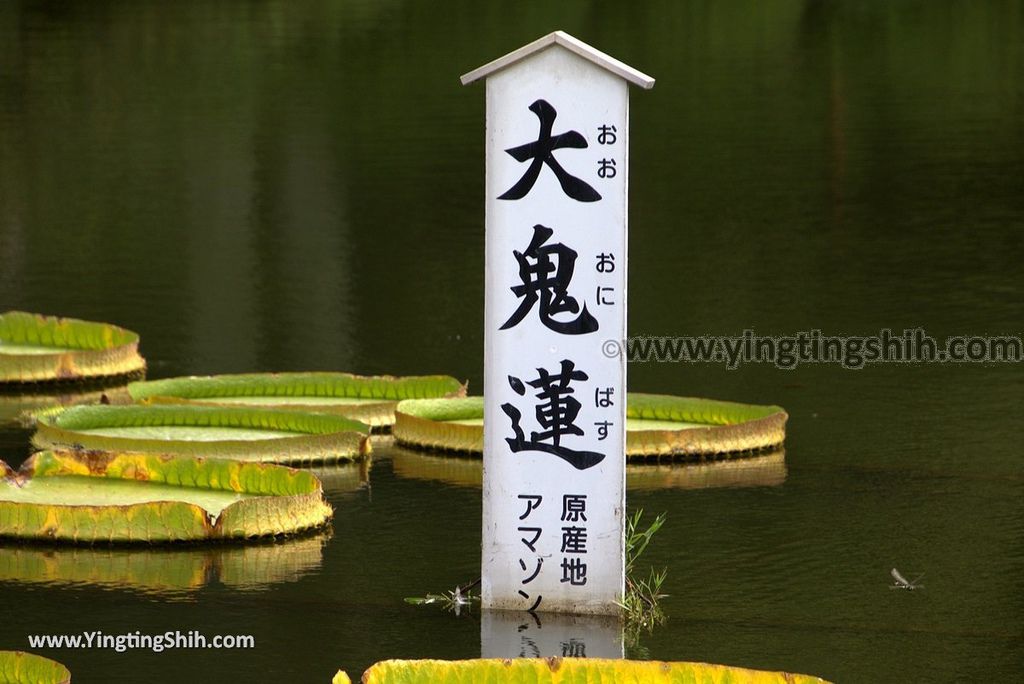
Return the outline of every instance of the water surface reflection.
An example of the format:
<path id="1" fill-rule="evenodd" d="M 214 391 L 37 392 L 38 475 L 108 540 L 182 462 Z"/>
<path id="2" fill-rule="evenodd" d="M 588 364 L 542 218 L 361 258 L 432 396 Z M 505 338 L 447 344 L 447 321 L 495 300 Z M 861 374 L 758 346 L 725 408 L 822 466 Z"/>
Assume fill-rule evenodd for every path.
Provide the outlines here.
<path id="1" fill-rule="evenodd" d="M 96 588 L 113 591 L 129 590 L 173 600 L 192 601 L 200 588 L 216 585 L 239 591 L 261 591 L 279 583 L 293 582 L 320 569 L 324 546 L 332 536 L 331 531 L 321 531 L 312 535 L 269 542 L 246 544 L 216 544 L 144 548 L 52 547 L 33 544 L 17 545 L 6 543 L 0 547 L 0 582 L 57 587 Z"/>
<path id="2" fill-rule="evenodd" d="M 767 453 L 697 463 L 659 464 L 626 464 L 626 491 L 676 489 L 705 489 L 723 487 L 779 486 L 785 482 L 787 473 L 784 448 Z M 384 452 L 393 464 L 394 473 L 401 478 L 441 482 L 451 485 L 478 488 L 482 486 L 482 459 L 415 451 L 399 446 L 392 446 Z M 378 451 L 378 458 L 385 457 Z"/>

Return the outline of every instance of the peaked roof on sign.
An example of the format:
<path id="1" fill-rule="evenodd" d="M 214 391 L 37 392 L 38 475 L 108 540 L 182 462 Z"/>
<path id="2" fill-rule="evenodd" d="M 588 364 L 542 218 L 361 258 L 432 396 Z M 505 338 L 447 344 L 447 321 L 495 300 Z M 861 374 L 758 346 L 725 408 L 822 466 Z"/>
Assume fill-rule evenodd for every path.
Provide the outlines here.
<path id="1" fill-rule="evenodd" d="M 628 81 L 645 89 L 652 89 L 656 80 L 562 31 L 555 31 L 506 55 L 461 76 L 461 84 L 466 85 L 495 73 L 553 45 L 558 45 Z"/>

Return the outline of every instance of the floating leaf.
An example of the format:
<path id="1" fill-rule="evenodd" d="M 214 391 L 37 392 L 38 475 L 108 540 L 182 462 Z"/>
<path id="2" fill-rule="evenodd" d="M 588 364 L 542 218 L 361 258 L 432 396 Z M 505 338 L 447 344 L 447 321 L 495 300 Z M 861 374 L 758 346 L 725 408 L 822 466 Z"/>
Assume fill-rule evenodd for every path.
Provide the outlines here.
<path id="1" fill-rule="evenodd" d="M 368 426 L 336 415 L 259 408 L 178 405 L 79 406 L 60 411 L 39 413 L 37 429 L 32 441 L 38 448 L 78 449 L 230 458 L 291 464 L 356 460 L 369 453 Z"/>
<path id="2" fill-rule="evenodd" d="M 407 603 L 414 605 L 428 605 L 444 600 L 443 596 L 429 594 L 424 597 L 407 597 L 403 600 Z"/>
<path id="3" fill-rule="evenodd" d="M 0 651 L 0 684 L 67 684 L 71 682 L 71 675 L 68 669 L 60 663 L 37 655 L 19 651 Z"/>
<path id="4" fill-rule="evenodd" d="M 504 684 L 598 684 L 609 682 L 657 684 L 820 684 L 825 681 L 814 676 L 757 670 L 706 663 L 642 661 L 580 658 L 519 658 L 515 659 L 483 659 L 456 661 L 430 660 L 389 660 L 376 663 L 363 674 L 362 684 L 462 684 L 466 682 L 500 682 Z M 338 672 L 332 684 L 344 684 L 350 681 L 346 673 Z"/>
<path id="5" fill-rule="evenodd" d="M 344 373 L 272 373 L 185 377 L 133 383 L 128 388 L 134 400 L 166 401 L 175 400 L 206 404 L 259 406 L 280 409 L 295 408 L 319 412 L 335 413 L 374 427 L 385 427 L 394 423 L 394 408 L 400 400 L 465 396 L 466 386 L 451 376 L 361 376 Z"/>
<path id="6" fill-rule="evenodd" d="M 781 407 L 745 404 L 707 399 L 635 393 L 627 394 L 626 453 L 630 461 L 695 458 L 756 451 L 778 446 L 784 442 L 787 415 Z M 403 445 L 477 454 L 483 451 L 484 397 L 402 401 L 396 410 L 395 440 Z"/>
<path id="7" fill-rule="evenodd" d="M 475 396 L 455 399 L 411 400 L 400 402 L 396 410 L 396 421 L 393 431 L 396 442 L 404 446 L 418 447 L 468 453 L 478 455 L 483 453 L 483 429 L 484 397 Z"/>
<path id="8" fill-rule="evenodd" d="M 0 384 L 78 381 L 100 377 L 142 375 L 146 366 L 145 361 L 138 353 L 139 336 L 134 332 L 109 324 L 12 311 L 0 314 Z"/>
<path id="9" fill-rule="evenodd" d="M 324 501 L 320 481 L 309 472 L 263 463 L 140 454 L 44 451 L 31 456 L 16 473 L 0 461 L 0 536 L 78 542 L 153 542 L 261 537 L 292 533 L 324 525 L 331 517 L 331 507 Z"/>
<path id="10" fill-rule="evenodd" d="M 627 398 L 627 455 L 632 459 L 696 457 L 756 451 L 781 445 L 785 438 L 785 426 L 788 416 L 780 406 L 757 405 L 700 398 L 636 393 L 628 393 Z"/>
<path id="11" fill-rule="evenodd" d="M 63 408 L 83 404 L 98 404 L 102 403 L 127 404 L 132 403 L 125 384 L 105 384 L 93 382 L 83 382 L 70 388 L 59 384 L 50 387 L 42 386 L 35 387 L 33 393 L 0 393 L 0 425 L 13 424 L 30 428 L 35 426 L 37 413 L 50 409 Z"/>

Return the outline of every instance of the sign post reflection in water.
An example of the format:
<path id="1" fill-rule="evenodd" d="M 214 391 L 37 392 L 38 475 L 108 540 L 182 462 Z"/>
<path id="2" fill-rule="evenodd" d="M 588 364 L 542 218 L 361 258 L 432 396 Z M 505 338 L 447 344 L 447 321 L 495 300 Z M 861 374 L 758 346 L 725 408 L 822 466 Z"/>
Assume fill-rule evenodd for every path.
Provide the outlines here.
<path id="1" fill-rule="evenodd" d="M 555 32 L 461 77 L 464 84 L 486 78 L 487 117 L 485 367 L 482 594 L 484 608 L 617 615 L 624 590 L 625 361 L 616 342 L 625 339 L 628 145 L 628 83 L 652 88 L 654 80 L 562 32 Z"/>
<path id="2" fill-rule="evenodd" d="M 616 616 L 594 615 L 543 614 L 503 611 L 483 611 L 481 618 L 481 658 L 500 658 L 581 657 L 619 659 L 624 657 L 623 631 L 621 622 Z"/>

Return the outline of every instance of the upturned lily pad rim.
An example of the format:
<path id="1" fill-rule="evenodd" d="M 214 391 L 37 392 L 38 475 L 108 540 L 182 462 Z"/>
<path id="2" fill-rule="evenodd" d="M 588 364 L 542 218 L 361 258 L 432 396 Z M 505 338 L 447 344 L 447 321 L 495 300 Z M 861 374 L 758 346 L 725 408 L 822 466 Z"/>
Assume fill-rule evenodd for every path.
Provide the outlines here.
<path id="1" fill-rule="evenodd" d="M 211 427 L 243 427 L 257 429 L 263 428 L 300 434 L 326 434 L 346 430 L 368 434 L 369 427 L 362 423 L 341 417 L 315 412 L 282 411 L 273 409 L 257 409 L 250 407 L 215 407 L 178 404 L 180 405 L 128 405 L 76 406 L 38 416 L 41 423 L 70 430 L 84 430 L 102 427 L 156 426 Z"/>
<path id="2" fill-rule="evenodd" d="M 67 384 L 102 378 L 136 379 L 143 376 L 146 366 L 145 360 L 138 354 L 139 337 L 137 333 L 113 324 L 38 314 L 21 311 L 8 311 L 0 314 L 0 340 L 43 347 L 54 347 L 53 352 L 27 355 L 6 353 L 0 345 L 0 386 Z"/>
<path id="3" fill-rule="evenodd" d="M 67 667 L 57 661 L 34 654 L 22 651 L 8 651 L 0 650 L 0 681 L 16 684 L 67 684 L 71 682 L 71 674 Z"/>
<path id="4" fill-rule="evenodd" d="M 338 414 L 367 424 L 380 431 L 386 431 L 394 422 L 394 408 L 399 400 L 420 398 L 460 397 L 466 394 L 466 384 L 446 375 L 400 376 L 386 375 L 368 376 L 339 372 L 286 372 L 282 373 L 255 373 L 202 376 L 186 376 L 129 384 L 129 392 L 134 400 L 152 403 L 185 403 L 232 406 L 248 405 L 285 410 L 303 410 Z M 356 403 L 331 403 L 337 399 L 360 400 Z"/>
<path id="5" fill-rule="evenodd" d="M 31 441 L 39 448 L 75 448 L 121 452 L 135 452 L 230 458 L 283 463 L 312 463 L 357 460 L 370 453 L 369 426 L 338 415 L 315 412 L 244 407 L 229 407 L 182 404 L 167 405 L 79 406 L 37 413 L 37 430 Z M 203 427 L 236 427 L 294 432 L 294 436 L 256 440 L 229 439 L 204 441 L 149 439 L 91 434 L 84 431 L 106 427 L 148 427 L 152 426 Z"/>
<path id="6" fill-rule="evenodd" d="M 369 376 L 338 372 L 282 372 L 270 373 L 227 374 L 204 376 L 187 376 L 130 383 L 128 389 L 133 399 L 137 401 L 159 397 L 199 400 L 232 397 L 280 397 L 373 399 L 388 401 L 455 396 L 465 396 L 466 385 L 452 376 L 440 375 L 402 376 L 385 375 Z"/>
<path id="7" fill-rule="evenodd" d="M 678 430 L 666 429 L 627 431 L 627 457 L 632 461 L 655 461 L 665 458 L 719 458 L 737 454 L 749 454 L 779 447 L 784 443 L 788 415 L 782 407 L 775 405 L 761 405 L 694 397 L 641 393 L 627 393 L 627 419 L 705 423 L 707 427 L 690 427 Z"/>
<path id="8" fill-rule="evenodd" d="M 448 660 L 388 660 L 377 662 L 362 674 L 361 684 L 460 684 L 467 681 L 505 682 L 509 684 L 594 684 L 617 681 L 639 681 L 664 684 L 693 681 L 708 684 L 728 684 L 732 682 L 743 682 L 749 684 L 829 684 L 817 676 L 774 671 L 758 670 L 712 663 L 647 661 L 592 658 L 567 658 L 537 658 Z M 351 681 L 345 672 L 337 671 L 332 684 L 347 684 Z"/>
<path id="9" fill-rule="evenodd" d="M 119 381 L 86 381 L 69 386 L 63 384 L 19 386 L 19 392 L 12 392 L 10 386 L 0 389 L 0 426 L 13 425 L 30 429 L 35 427 L 37 416 L 77 405 L 108 404 L 126 404 L 131 402 L 123 379 Z"/>
<path id="10" fill-rule="evenodd" d="M 689 426 L 679 429 L 627 430 L 627 458 L 633 462 L 654 461 L 665 459 L 722 457 L 735 454 L 751 453 L 777 447 L 784 442 L 787 414 L 780 406 L 759 405 L 700 398 L 641 393 L 627 393 L 627 419 L 668 421 L 705 424 L 700 427 Z M 465 424 L 458 421 L 483 419 L 484 397 L 476 396 L 454 399 L 401 401 L 396 409 L 395 439 L 400 445 L 477 455 L 483 452 L 483 429 L 481 424 Z"/>
<path id="11" fill-rule="evenodd" d="M 129 504 L 79 505 L 0 500 L 0 537 L 80 543 L 148 543 L 240 539 L 286 535 L 315 529 L 329 522 L 332 508 L 324 501 L 321 482 L 310 472 L 267 463 L 146 454 L 73 451 L 41 451 L 33 455 L 16 471 L 0 460 L 0 486 L 23 487 L 27 481 L 50 477 L 80 477 L 135 482 L 142 488 L 151 483 L 252 495 L 228 504 L 216 515 L 197 504 L 171 499 Z"/>

